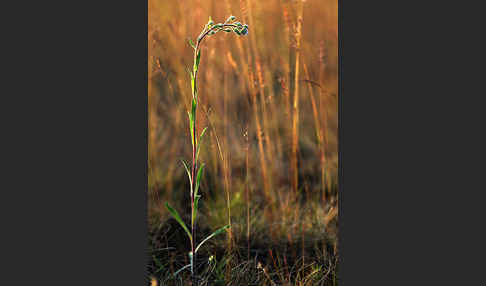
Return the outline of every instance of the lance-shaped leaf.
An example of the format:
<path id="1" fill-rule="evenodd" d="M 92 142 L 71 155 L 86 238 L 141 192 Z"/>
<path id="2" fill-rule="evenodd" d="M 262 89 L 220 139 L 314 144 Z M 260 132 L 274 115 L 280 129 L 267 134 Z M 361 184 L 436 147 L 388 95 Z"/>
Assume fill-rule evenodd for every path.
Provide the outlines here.
<path id="1" fill-rule="evenodd" d="M 194 120 L 192 114 L 193 113 L 188 111 L 189 121 L 190 125 L 190 129 L 191 141 L 193 145 L 194 143 L 194 136 L 193 132 L 194 124 Z"/>
<path id="2" fill-rule="evenodd" d="M 202 141 L 202 139 L 207 129 L 207 127 L 205 127 L 201 133 L 199 137 L 199 141 L 197 142 L 196 155 L 196 163 L 198 160 L 200 148 Z"/>
<path id="3" fill-rule="evenodd" d="M 207 127 L 205 127 L 201 133 L 199 137 L 201 139 L 202 139 L 206 131 Z"/>
<path id="4" fill-rule="evenodd" d="M 182 220 L 180 216 L 176 210 L 174 209 L 166 202 L 166 207 L 171 214 L 174 218 L 183 228 L 186 232 L 190 239 L 192 245 L 192 237 L 191 233 L 188 229 L 184 222 Z"/>
<path id="5" fill-rule="evenodd" d="M 192 108 L 191 112 L 192 114 L 192 118 L 195 119 L 196 113 L 197 101 L 198 100 L 194 99 L 192 101 Z"/>
<path id="6" fill-rule="evenodd" d="M 199 168 L 197 175 L 195 189 L 195 196 L 197 196 L 200 183 L 201 175 L 202 177 L 202 173 L 204 166 L 204 162 Z"/>
<path id="7" fill-rule="evenodd" d="M 197 218 L 198 206 L 199 199 L 202 197 L 200 195 L 196 195 L 198 196 L 195 196 L 194 207 L 193 213 L 192 224 L 194 225 L 195 222 Z"/>
<path id="8" fill-rule="evenodd" d="M 200 243 L 197 247 L 195 251 L 197 254 L 198 249 L 208 240 L 216 235 L 217 235 L 223 232 L 227 229 L 230 228 L 230 225 L 227 225 L 217 230 L 210 235 Z"/>
<path id="9" fill-rule="evenodd" d="M 191 46 L 193 49 L 197 49 L 196 48 L 191 38 L 188 38 L 188 42 Z"/>
<path id="10" fill-rule="evenodd" d="M 182 158 L 181 160 L 185 168 L 190 181 L 191 189 L 191 194 L 192 192 L 192 179 L 190 171 L 187 164 L 186 163 Z"/>
<path id="11" fill-rule="evenodd" d="M 190 115 L 191 125 L 190 123 L 191 131 L 191 136 L 193 147 L 194 147 L 196 143 L 195 140 L 197 139 L 195 136 L 194 132 L 195 132 L 194 128 L 195 128 L 194 124 L 196 119 L 196 114 L 197 102 L 195 98 L 192 100 L 191 117 Z"/>
<path id="12" fill-rule="evenodd" d="M 194 192 L 194 196 L 195 200 L 194 205 L 192 216 L 192 224 L 194 224 L 196 219 L 198 208 L 198 204 L 200 196 L 198 195 L 198 191 L 200 184 L 200 180 L 202 175 L 203 167 L 204 169 L 204 164 L 202 164 L 199 168 L 196 179 L 196 184 Z"/>
<path id="13" fill-rule="evenodd" d="M 197 71 L 199 66 L 201 55 L 200 50 L 198 50 L 196 56 L 196 58 L 193 69 L 194 74 L 196 74 Z"/>
<path id="14" fill-rule="evenodd" d="M 191 71 L 190 73 L 191 81 L 191 87 L 193 99 L 195 96 L 195 80 L 194 75 Z"/>

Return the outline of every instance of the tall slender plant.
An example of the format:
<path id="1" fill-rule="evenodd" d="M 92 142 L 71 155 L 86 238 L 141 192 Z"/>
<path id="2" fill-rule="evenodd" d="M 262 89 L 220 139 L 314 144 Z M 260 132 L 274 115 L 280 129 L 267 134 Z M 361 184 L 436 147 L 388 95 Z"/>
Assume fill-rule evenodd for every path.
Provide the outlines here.
<path id="1" fill-rule="evenodd" d="M 191 250 L 189 253 L 190 263 L 179 270 L 174 274 L 178 274 L 181 271 L 190 267 L 191 273 L 191 277 L 194 278 L 194 263 L 197 251 L 207 241 L 214 236 L 223 232 L 232 226 L 227 225 L 217 230 L 202 241 L 196 247 L 195 234 L 196 227 L 195 223 L 197 218 L 198 204 L 201 197 L 198 193 L 202 172 L 204 167 L 204 163 L 198 168 L 197 163 L 202 139 L 207 128 L 203 129 L 199 136 L 196 135 L 197 125 L 196 117 L 198 101 L 197 76 L 201 55 L 200 46 L 202 42 L 207 36 L 211 36 L 221 31 L 232 33 L 233 32 L 239 35 L 246 35 L 248 32 L 248 26 L 239 22 L 235 22 L 235 17 L 230 15 L 224 23 L 214 24 L 210 17 L 208 22 L 198 37 L 195 45 L 190 38 L 189 43 L 194 50 L 194 62 L 193 69 L 190 73 L 192 93 L 192 100 L 191 109 L 188 113 L 192 147 L 192 165 L 191 170 L 183 159 L 182 162 L 187 172 L 189 178 L 190 184 L 191 212 L 191 231 L 185 224 L 176 210 L 166 203 L 166 207 L 173 217 L 182 227 L 188 235 L 191 245 Z"/>

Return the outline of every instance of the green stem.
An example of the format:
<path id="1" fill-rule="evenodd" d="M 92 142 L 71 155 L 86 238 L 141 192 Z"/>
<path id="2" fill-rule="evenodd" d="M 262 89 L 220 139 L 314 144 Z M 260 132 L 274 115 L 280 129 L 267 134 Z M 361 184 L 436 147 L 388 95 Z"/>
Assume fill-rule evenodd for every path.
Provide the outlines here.
<path id="1" fill-rule="evenodd" d="M 194 74 L 193 77 L 194 84 L 193 82 L 194 87 L 192 91 L 192 96 L 195 103 L 195 110 L 193 115 L 193 124 L 191 132 L 192 132 L 193 143 L 191 181 L 191 214 L 193 214 L 195 205 L 194 202 L 195 198 L 194 195 L 195 185 L 196 183 L 195 176 L 197 168 L 197 138 L 196 134 L 197 126 L 197 122 L 196 118 L 197 114 L 197 106 L 198 102 L 197 95 L 197 85 L 198 63 L 197 64 L 198 57 L 198 53 L 200 53 L 200 46 L 205 37 L 212 31 L 219 29 L 223 29 L 227 27 L 240 28 L 235 24 L 223 24 L 218 24 L 214 25 L 207 29 L 207 24 L 198 38 L 196 45 L 194 48 L 194 66 L 193 70 Z M 196 259 L 195 244 L 196 240 L 195 233 L 196 226 L 195 225 L 194 216 L 191 216 L 191 232 L 192 236 L 191 245 L 191 276 L 194 280 L 194 263 Z"/>

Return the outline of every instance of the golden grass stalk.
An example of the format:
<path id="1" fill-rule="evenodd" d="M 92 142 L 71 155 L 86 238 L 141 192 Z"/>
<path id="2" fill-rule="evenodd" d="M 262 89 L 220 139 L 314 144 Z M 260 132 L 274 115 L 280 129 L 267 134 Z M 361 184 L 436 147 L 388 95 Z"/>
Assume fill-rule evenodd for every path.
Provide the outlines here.
<path id="1" fill-rule="evenodd" d="M 265 158 L 265 149 L 263 145 L 264 137 L 264 131 L 262 127 L 258 109 L 257 90 L 255 86 L 255 67 L 249 67 L 249 71 L 248 75 L 251 98 L 255 120 L 258 144 L 259 151 L 260 155 L 260 160 L 263 184 L 263 188 L 264 194 L 266 201 L 272 204 L 272 198 L 270 192 L 270 188 L 268 172 L 268 165 Z M 253 57 L 253 61 L 250 61 L 250 53 L 248 53 L 248 62 L 260 62 L 260 61 L 256 47 L 255 32 L 250 33 L 250 50 Z M 247 0 L 246 3 L 241 2 L 243 11 L 246 12 L 248 18 L 247 21 L 251 27 L 256 27 L 253 22 L 253 18 L 252 7 L 250 0 Z"/>
<path id="2" fill-rule="evenodd" d="M 295 25 L 294 38 L 295 59 L 294 72 L 294 80 L 293 103 L 292 134 L 291 157 L 291 165 L 292 175 L 291 182 L 293 191 L 297 193 L 298 187 L 298 160 L 297 156 L 298 150 L 299 128 L 299 84 L 300 50 L 301 33 L 303 18 L 303 2 L 298 0 L 297 5 L 297 20 Z"/>
<path id="3" fill-rule="evenodd" d="M 304 63 L 303 65 L 305 77 L 305 81 L 307 84 L 309 92 L 311 103 L 313 113 L 313 117 L 315 125 L 316 136 L 318 141 L 318 146 L 320 154 L 321 175 L 322 195 L 322 199 L 324 203 L 326 199 L 326 185 L 327 181 L 325 175 L 326 177 L 326 166 L 325 149 L 322 138 L 323 134 L 322 130 L 321 130 L 318 112 L 313 90 L 312 83 L 316 84 L 320 89 L 321 86 L 314 82 L 310 80 L 309 74 L 307 69 L 307 65 Z"/>
<path id="4" fill-rule="evenodd" d="M 323 186 L 322 198 L 323 204 L 327 199 L 327 189 L 330 187 L 328 174 L 327 165 L 326 151 L 328 147 L 328 117 L 327 110 L 328 106 L 327 93 L 324 87 L 325 64 L 324 60 L 325 54 L 325 44 L 323 40 L 321 40 L 319 46 L 319 80 L 321 83 L 320 88 L 319 99 L 319 103 L 322 116 L 322 121 L 321 138 L 323 141 L 321 145 L 321 175 Z"/>

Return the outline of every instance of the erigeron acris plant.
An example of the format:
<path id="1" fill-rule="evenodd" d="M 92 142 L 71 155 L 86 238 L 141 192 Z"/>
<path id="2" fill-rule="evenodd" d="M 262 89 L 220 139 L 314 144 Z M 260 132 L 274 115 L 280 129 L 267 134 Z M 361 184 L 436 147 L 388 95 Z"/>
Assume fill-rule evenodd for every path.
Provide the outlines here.
<path id="1" fill-rule="evenodd" d="M 194 277 L 194 263 L 197 252 L 204 243 L 214 236 L 224 232 L 224 231 L 232 226 L 226 225 L 215 231 L 196 246 L 195 235 L 195 223 L 197 216 L 198 204 L 201 197 L 198 193 L 202 172 L 204 167 L 204 163 L 198 168 L 197 163 L 202 139 L 206 131 L 206 126 L 198 137 L 196 131 L 197 122 L 196 117 L 198 102 L 197 77 L 201 55 L 200 46 L 202 42 L 207 36 L 211 36 L 221 31 L 232 33 L 233 32 L 240 36 L 248 35 L 248 26 L 239 22 L 235 22 L 235 16 L 230 16 L 225 22 L 216 24 L 210 19 L 198 37 L 195 46 L 191 39 L 189 43 L 194 50 L 194 62 L 193 69 L 190 73 L 192 93 L 192 100 L 191 109 L 188 113 L 192 147 L 192 165 L 191 170 L 183 159 L 182 162 L 187 172 L 190 182 L 191 214 L 191 231 L 186 225 L 181 218 L 177 211 L 166 203 L 166 207 L 173 217 L 182 227 L 188 235 L 191 245 L 191 250 L 189 253 L 190 263 L 179 270 L 174 274 L 176 275 L 181 271 L 190 267 L 191 273 L 191 277 Z"/>

